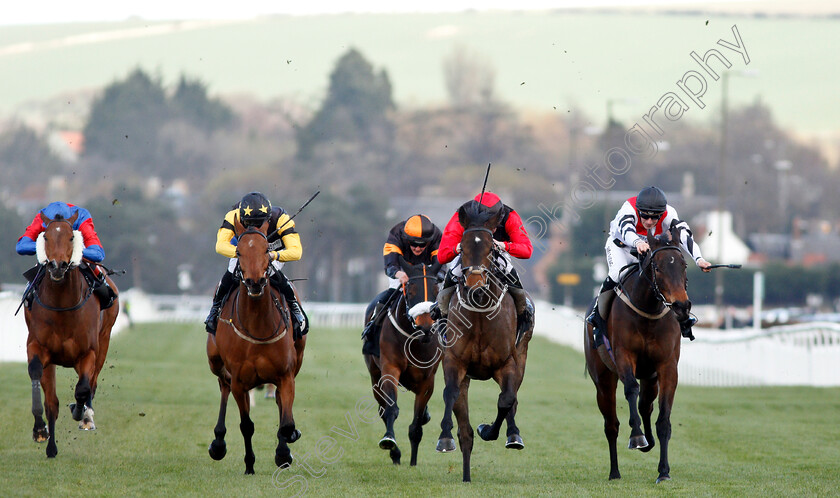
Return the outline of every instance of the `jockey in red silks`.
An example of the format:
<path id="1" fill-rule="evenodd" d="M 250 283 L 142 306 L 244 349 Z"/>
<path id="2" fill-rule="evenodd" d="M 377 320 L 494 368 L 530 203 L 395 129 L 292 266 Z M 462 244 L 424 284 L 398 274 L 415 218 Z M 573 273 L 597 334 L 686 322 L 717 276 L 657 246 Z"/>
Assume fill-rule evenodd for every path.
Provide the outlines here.
<path id="1" fill-rule="evenodd" d="M 587 316 L 586 321 L 594 326 L 594 340 L 591 346 L 596 349 L 604 344 L 603 335 L 606 330 L 606 320 L 615 294 L 614 290 L 619 280 L 621 270 L 628 265 L 639 261 L 638 257 L 630 252 L 634 248 L 637 254 L 642 255 L 650 249 L 647 238 L 649 231 L 653 231 L 654 236 L 660 235 L 672 225 L 682 228 L 680 242 L 682 249 L 691 256 L 697 266 L 708 273 L 710 264 L 703 258 L 699 246 L 695 242 L 687 222 L 679 219 L 676 209 L 668 203 L 664 192 L 656 187 L 650 186 L 642 189 L 639 194 L 626 200 L 622 205 L 610 225 L 610 231 L 605 245 L 608 267 L 608 275 L 602 285 L 591 313 Z M 693 340 L 692 327 L 697 321 L 694 317 L 690 317 L 680 324 L 682 335 Z"/>
<path id="2" fill-rule="evenodd" d="M 43 241 L 39 242 L 46 227 L 42 219 L 41 214 L 53 220 L 62 218 L 66 220 L 78 214 L 71 228 L 81 234 L 81 254 L 74 254 L 74 262 L 85 273 L 89 276 L 94 288 L 94 292 L 100 300 L 102 310 L 111 306 L 116 295 L 108 284 L 104 274 L 96 263 L 101 263 L 104 259 L 105 253 L 99 238 L 95 230 L 92 218 L 88 210 L 74 205 L 62 202 L 52 202 L 37 213 L 21 237 L 17 240 L 16 249 L 17 253 L 23 255 L 37 255 L 39 259 L 36 266 L 28 271 L 24 275 L 30 282 L 30 288 L 37 286 L 37 282 L 32 282 L 38 274 L 39 266 L 46 263 L 46 257 L 43 253 Z M 31 307 L 31 295 L 27 300 L 27 305 Z M 29 288 L 26 289 L 25 295 L 29 295 Z"/>
<path id="3" fill-rule="evenodd" d="M 502 276 L 516 305 L 517 317 L 517 338 L 533 325 L 534 309 L 532 301 L 524 289 L 510 258 L 527 259 L 531 257 L 533 248 L 521 218 L 516 211 L 502 202 L 497 194 L 490 192 L 476 195 L 472 203 L 480 203 L 480 209 L 501 213 L 499 224 L 493 232 L 493 238 L 498 250 L 496 261 L 496 268 Z M 433 319 L 445 318 L 448 313 L 450 301 L 456 288 L 455 281 L 462 276 L 460 260 L 460 243 L 465 229 L 460 223 L 457 210 L 445 227 L 438 251 L 438 260 L 442 263 L 452 263 L 444 281 L 444 286 L 437 297 L 437 302 L 432 311 Z"/>

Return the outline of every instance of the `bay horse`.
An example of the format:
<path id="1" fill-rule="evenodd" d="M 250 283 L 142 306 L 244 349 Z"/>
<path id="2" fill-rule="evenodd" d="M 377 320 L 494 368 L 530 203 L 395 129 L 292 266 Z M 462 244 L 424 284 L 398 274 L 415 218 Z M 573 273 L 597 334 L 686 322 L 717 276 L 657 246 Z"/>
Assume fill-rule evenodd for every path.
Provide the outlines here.
<path id="1" fill-rule="evenodd" d="M 584 345 L 587 370 L 597 389 L 597 402 L 604 419 L 604 431 L 609 445 L 610 465 L 609 479 L 620 479 L 616 443 L 619 430 L 619 421 L 616 415 L 616 391 L 618 380 L 622 382 L 629 407 L 631 431 L 628 448 L 648 452 L 656 445 L 650 425 L 654 402 L 659 395 L 659 413 L 656 422 L 656 434 L 660 443 L 659 475 L 656 482 L 670 479 L 668 448 L 671 432 L 670 416 L 677 386 L 681 336 L 679 321 L 688 318 L 691 305 L 687 292 L 686 262 L 679 245 L 680 228 L 673 227 L 659 236 L 647 235 L 650 249 L 632 271 L 621 279 L 616 291 L 620 298 L 613 301 L 607 322 L 605 342 L 612 352 L 600 355 L 592 347 L 592 325 L 584 323 Z"/>
<path id="2" fill-rule="evenodd" d="M 451 417 L 454 412 L 458 425 L 458 437 L 462 455 L 464 483 L 470 481 L 470 458 L 475 434 L 469 422 L 468 391 L 471 379 L 484 380 L 493 379 L 501 389 L 497 404 L 497 415 L 492 424 L 480 424 L 477 429 L 479 436 L 486 441 L 497 440 L 503 419 L 508 421 L 506 448 L 521 450 L 524 446 L 514 419 L 518 404 L 517 393 L 524 377 L 528 346 L 534 327 L 530 327 L 519 341 L 516 336 L 517 315 L 513 298 L 508 294 L 504 275 L 497 273 L 497 250 L 493 240 L 493 232 L 497 227 L 502 213 L 489 210 L 474 200 L 459 207 L 459 222 L 465 228 L 461 242 L 461 263 L 463 276 L 458 279 L 456 291 L 451 299 L 445 337 L 441 341 L 444 347 L 443 366 L 445 385 L 443 396 L 445 404 L 440 436 L 436 448 L 440 452 L 455 451 L 455 444 L 451 432 L 453 426 Z"/>
<path id="3" fill-rule="evenodd" d="M 101 311 L 99 301 L 93 294 L 93 289 L 79 268 L 82 263 L 83 237 L 81 233 L 72 229 L 79 213 L 67 218 L 57 214 L 53 220 L 42 213 L 41 219 L 47 229 L 38 237 L 36 253 L 45 275 L 32 281 L 34 297 L 31 309 L 26 306 L 24 314 L 28 329 L 27 346 L 28 370 L 32 385 L 32 412 L 34 417 L 33 438 L 36 442 L 48 441 L 45 454 L 50 458 L 56 457 L 55 424 L 59 409 L 59 401 L 56 392 L 56 365 L 75 369 L 79 378 L 74 392 L 76 403 L 70 405 L 72 418 L 80 422 L 79 429 L 95 430 L 92 401 L 97 389 L 98 376 L 104 364 L 109 346 L 111 330 L 119 313 L 118 297 L 111 307 Z M 117 295 L 118 289 L 107 274 L 109 284 Z M 42 406 L 41 388 L 46 396 Z M 47 423 L 43 419 L 45 408 Z"/>
<path id="4" fill-rule="evenodd" d="M 210 369 L 218 378 L 221 397 L 218 419 L 214 431 L 215 438 L 209 446 L 209 455 L 215 460 L 221 460 L 226 455 L 225 433 L 225 420 L 228 397 L 232 393 L 240 412 L 240 428 L 245 444 L 245 474 L 254 474 L 255 455 L 252 446 L 254 425 L 249 415 L 250 407 L 249 390 L 267 383 L 275 385 L 275 401 L 279 410 L 278 444 L 275 453 L 275 463 L 278 467 L 291 464 L 293 460 L 288 444 L 296 442 L 302 436 L 295 426 L 292 410 L 295 393 L 295 378 L 302 366 L 306 336 L 295 337 L 289 307 L 281 293 L 269 285 L 270 272 L 275 270 L 270 266 L 267 234 L 268 220 L 259 227 L 244 228 L 238 219 L 233 227 L 238 235 L 237 256 L 240 283 L 222 307 L 215 336 L 208 333 L 207 352 Z"/>
<path id="5" fill-rule="evenodd" d="M 422 427 L 431 419 L 426 405 L 434 392 L 434 379 L 441 357 L 437 339 L 432 330 L 434 323 L 430 316 L 430 309 L 437 295 L 437 274 L 441 267 L 441 263 L 412 265 L 399 256 L 400 267 L 408 275 L 408 282 L 403 285 L 399 298 L 393 300 L 387 311 L 387 318 L 381 326 L 379 341 L 380 355 L 364 354 L 365 362 L 370 375 L 374 396 L 380 406 L 380 414 L 387 430 L 378 445 L 381 449 L 388 450 L 393 464 L 400 464 L 401 452 L 396 443 L 393 424 L 400 413 L 397 403 L 397 387 L 401 386 L 415 394 L 413 417 L 408 433 L 411 446 L 410 466 L 416 466 L 418 449 L 423 433 Z M 371 316 L 365 316 L 366 323 Z"/>

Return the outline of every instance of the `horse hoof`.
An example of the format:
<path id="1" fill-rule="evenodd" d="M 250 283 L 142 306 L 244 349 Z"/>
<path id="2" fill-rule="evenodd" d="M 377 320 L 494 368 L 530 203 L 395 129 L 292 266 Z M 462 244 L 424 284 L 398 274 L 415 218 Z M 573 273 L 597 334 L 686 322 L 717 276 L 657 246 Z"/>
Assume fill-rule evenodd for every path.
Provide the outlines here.
<path id="1" fill-rule="evenodd" d="M 394 448 L 390 450 L 390 454 L 389 455 L 394 465 L 400 465 L 401 461 L 401 451 L 395 446 Z"/>
<path id="2" fill-rule="evenodd" d="M 49 439 L 48 429 L 46 427 L 39 429 L 33 430 L 33 440 L 38 443 L 41 443 Z"/>
<path id="3" fill-rule="evenodd" d="M 57 454 L 57 447 L 53 446 L 52 447 L 48 446 L 46 450 L 46 456 L 49 458 L 55 458 Z"/>
<path id="4" fill-rule="evenodd" d="M 292 443 L 296 442 L 301 437 L 301 433 L 299 430 L 295 429 L 290 435 L 287 439 L 287 443 L 291 444 Z"/>
<path id="5" fill-rule="evenodd" d="M 210 445 L 208 451 L 212 459 L 217 461 L 221 460 L 225 457 L 226 453 L 226 445 L 224 441 L 218 442 L 214 440 Z"/>
<path id="6" fill-rule="evenodd" d="M 278 448 L 275 455 L 275 463 L 277 467 L 289 467 L 293 461 L 293 457 L 290 451 L 286 448 L 282 450 Z"/>
<path id="7" fill-rule="evenodd" d="M 96 427 L 93 418 L 94 412 L 92 408 L 86 407 L 85 406 L 84 415 L 79 425 L 79 429 L 87 431 L 96 430 Z"/>
<path id="8" fill-rule="evenodd" d="M 483 441 L 494 441 L 498 439 L 498 431 L 494 435 L 492 430 L 492 426 L 488 424 L 480 424 L 477 429 L 477 432 Z"/>
<path id="9" fill-rule="evenodd" d="M 71 412 L 71 416 L 73 420 L 77 421 L 81 421 L 83 417 L 85 411 L 84 409 L 84 405 L 79 406 L 77 403 L 72 403 L 68 405 Z"/>
<path id="10" fill-rule="evenodd" d="M 251 468 L 246 468 L 245 473 L 245 475 L 254 475 L 255 473 L 255 472 L 252 466 Z"/>
<path id="11" fill-rule="evenodd" d="M 379 441 L 379 448 L 385 450 L 390 450 L 396 447 L 396 442 L 394 438 L 390 436 L 386 435 Z"/>
<path id="12" fill-rule="evenodd" d="M 455 451 L 456 447 L 454 439 L 450 438 L 442 438 L 438 440 L 436 447 L 436 451 L 443 453 Z"/>
<path id="13" fill-rule="evenodd" d="M 656 481 L 657 484 L 662 482 L 664 481 L 668 481 L 671 479 L 669 475 L 665 474 L 667 475 L 662 475 L 657 478 Z"/>
<path id="14" fill-rule="evenodd" d="M 505 445 L 505 448 L 509 449 L 513 449 L 520 450 L 524 449 L 524 442 L 521 437 L 517 434 L 513 434 L 509 436 Z"/>
<path id="15" fill-rule="evenodd" d="M 630 438 L 629 442 L 628 449 L 639 449 L 647 447 L 648 443 L 644 435 L 634 436 Z"/>

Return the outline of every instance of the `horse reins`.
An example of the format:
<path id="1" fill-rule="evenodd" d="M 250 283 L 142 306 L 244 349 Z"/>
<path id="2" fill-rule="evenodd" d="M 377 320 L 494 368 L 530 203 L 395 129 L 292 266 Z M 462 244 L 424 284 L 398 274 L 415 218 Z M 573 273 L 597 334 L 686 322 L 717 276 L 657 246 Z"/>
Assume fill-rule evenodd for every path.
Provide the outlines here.
<path id="1" fill-rule="evenodd" d="M 83 275 L 80 284 L 80 294 L 84 294 L 76 305 L 64 308 L 54 307 L 46 304 L 42 302 L 39 296 L 38 287 L 32 293 L 36 302 L 42 307 L 50 311 L 56 311 L 60 312 L 67 311 L 74 311 L 85 305 L 92 295 L 93 291 L 93 286 L 89 284 L 86 292 L 83 291 L 83 286 L 82 281 L 86 281 Z M 52 223 L 59 222 L 63 222 L 68 224 L 72 230 L 73 226 L 69 221 L 65 219 L 59 220 L 51 220 L 44 230 L 46 231 Z M 62 274 L 62 280 L 67 273 L 67 272 L 76 268 L 76 265 L 68 264 L 68 265 Z M 33 285 L 37 285 L 38 274 L 33 281 Z"/>
<path id="2" fill-rule="evenodd" d="M 662 303 L 663 309 L 655 314 L 644 311 L 635 304 L 627 293 L 621 286 L 617 287 L 615 291 L 619 298 L 636 313 L 648 319 L 656 320 L 665 316 L 671 309 L 673 303 L 668 302 L 660 290 L 656 280 L 655 271 L 657 268 L 656 264 L 653 260 L 654 255 L 659 251 L 670 250 L 675 250 L 680 251 L 680 248 L 675 246 L 667 246 L 654 249 L 646 259 L 648 262 L 645 266 L 642 261 L 638 261 L 638 269 L 640 276 L 649 282 L 657 300 Z M 653 268 L 652 276 L 649 278 L 645 270 L 648 265 Z"/>

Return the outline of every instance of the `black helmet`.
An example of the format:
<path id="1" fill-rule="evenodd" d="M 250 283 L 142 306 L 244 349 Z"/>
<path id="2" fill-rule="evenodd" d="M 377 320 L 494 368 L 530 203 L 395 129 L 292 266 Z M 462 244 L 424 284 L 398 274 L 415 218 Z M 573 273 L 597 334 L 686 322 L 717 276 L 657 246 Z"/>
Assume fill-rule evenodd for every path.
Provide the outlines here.
<path id="1" fill-rule="evenodd" d="M 428 217 L 419 213 L 408 218 L 403 226 L 402 231 L 411 245 L 422 246 L 429 243 L 434 234 L 434 225 Z"/>
<path id="2" fill-rule="evenodd" d="M 638 195 L 636 201 L 636 209 L 640 212 L 645 212 L 657 214 L 661 214 L 665 212 L 667 203 L 666 197 L 662 190 L 652 185 L 641 190 Z"/>
<path id="3" fill-rule="evenodd" d="M 261 192 L 251 192 L 243 197 L 239 204 L 239 217 L 240 221 L 244 227 L 255 226 L 259 226 L 270 217 L 271 209 L 271 203 Z"/>

